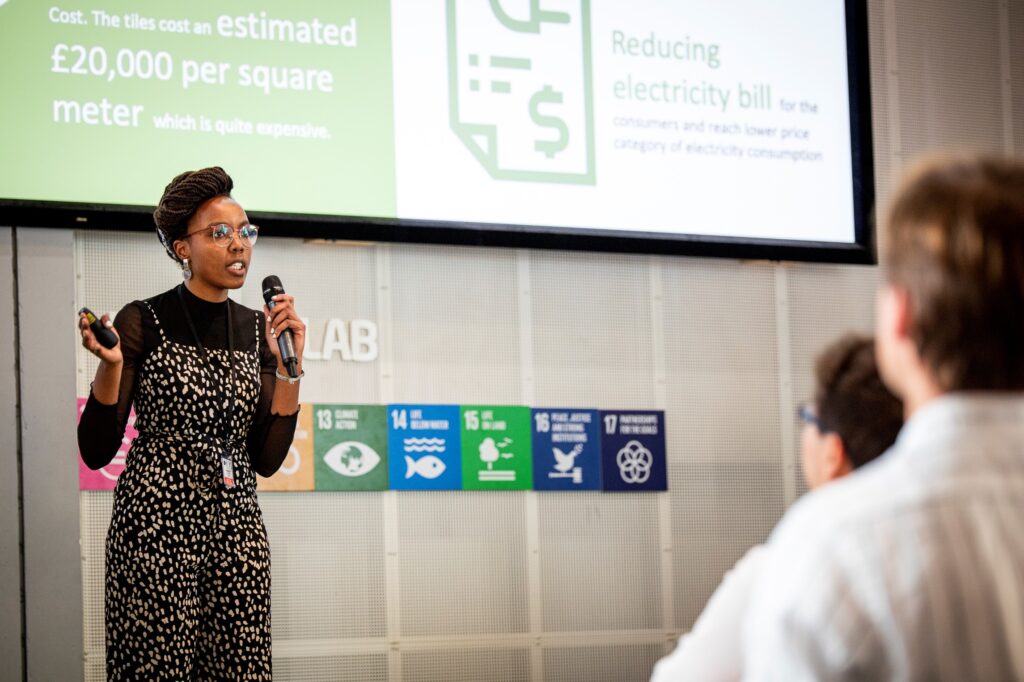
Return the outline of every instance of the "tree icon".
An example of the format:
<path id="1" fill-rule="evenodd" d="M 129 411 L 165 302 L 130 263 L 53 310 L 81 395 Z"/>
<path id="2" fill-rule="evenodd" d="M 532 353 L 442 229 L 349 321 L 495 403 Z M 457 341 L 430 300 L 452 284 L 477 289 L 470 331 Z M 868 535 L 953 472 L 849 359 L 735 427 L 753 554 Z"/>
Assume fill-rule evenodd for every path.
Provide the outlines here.
<path id="1" fill-rule="evenodd" d="M 493 470 L 493 463 L 499 459 L 500 453 L 494 439 L 490 437 L 484 438 L 479 447 L 479 456 L 487 465 L 488 470 Z"/>

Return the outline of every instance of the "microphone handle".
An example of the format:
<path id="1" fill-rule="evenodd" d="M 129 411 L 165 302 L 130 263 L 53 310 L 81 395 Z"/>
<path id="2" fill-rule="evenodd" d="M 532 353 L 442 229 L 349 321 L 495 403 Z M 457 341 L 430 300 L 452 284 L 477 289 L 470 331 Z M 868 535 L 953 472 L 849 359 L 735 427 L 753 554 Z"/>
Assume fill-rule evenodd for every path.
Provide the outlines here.
<path id="1" fill-rule="evenodd" d="M 294 378 L 298 376 L 297 363 L 297 358 L 294 346 L 293 336 L 291 330 L 285 329 L 277 338 L 279 348 L 282 360 L 286 367 L 289 377 Z"/>
<path id="2" fill-rule="evenodd" d="M 285 365 L 289 377 L 294 378 L 298 377 L 298 361 L 294 346 L 294 341 L 292 333 L 289 329 L 285 329 L 282 333 L 278 335 L 277 339 L 282 361 Z M 275 303 L 274 301 L 267 301 L 268 309 L 273 310 Z"/>

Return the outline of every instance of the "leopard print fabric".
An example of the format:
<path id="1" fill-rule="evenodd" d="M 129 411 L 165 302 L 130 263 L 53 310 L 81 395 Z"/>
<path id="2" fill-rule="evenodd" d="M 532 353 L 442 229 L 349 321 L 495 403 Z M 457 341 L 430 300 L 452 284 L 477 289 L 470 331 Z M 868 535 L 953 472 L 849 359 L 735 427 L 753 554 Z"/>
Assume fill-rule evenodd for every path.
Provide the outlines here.
<path id="1" fill-rule="evenodd" d="M 244 444 L 260 391 L 259 352 L 234 351 L 234 391 L 229 390 L 228 350 L 208 350 L 206 360 L 197 348 L 169 341 L 148 302 L 162 341 L 141 366 L 135 400 L 139 436 L 132 445 L 124 471 L 117 484 L 106 549 L 106 633 L 108 680 L 271 680 L 270 577 L 269 543 L 255 491 L 257 482 Z M 235 487 L 229 488 L 224 484 L 221 459 L 227 452 L 233 464 Z M 230 422 L 225 430 L 231 396 L 235 400 Z"/>

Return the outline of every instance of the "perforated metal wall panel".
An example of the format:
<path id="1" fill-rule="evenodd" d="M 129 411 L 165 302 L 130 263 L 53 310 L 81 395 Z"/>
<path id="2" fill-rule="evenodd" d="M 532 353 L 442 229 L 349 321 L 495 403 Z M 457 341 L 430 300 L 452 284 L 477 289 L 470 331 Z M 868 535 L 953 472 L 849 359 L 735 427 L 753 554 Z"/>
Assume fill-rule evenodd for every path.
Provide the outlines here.
<path id="1" fill-rule="evenodd" d="M 659 527 L 657 496 L 591 493 L 538 494 L 540 525 L 540 553 L 542 582 L 543 628 L 549 632 L 600 630 L 635 630 L 660 629 L 662 620 Z"/>
<path id="2" fill-rule="evenodd" d="M 103 682 L 106 678 L 105 661 L 101 658 L 87 660 L 84 667 L 84 678 L 85 682 Z"/>
<path id="3" fill-rule="evenodd" d="M 740 263 L 667 258 L 659 260 L 663 284 L 664 345 L 670 462 L 676 465 L 696 461 L 781 461 L 779 438 L 765 439 L 765 434 L 778 432 L 779 374 L 774 267 L 760 263 Z"/>
<path id="4" fill-rule="evenodd" d="M 650 671 L 656 661 L 662 654 L 661 647 L 654 645 L 644 646 L 612 646 L 596 649 L 592 647 L 560 648 L 547 649 L 544 653 L 544 671 L 545 679 L 586 681 L 591 682 L 620 682 L 624 680 L 642 680 L 649 677 Z"/>
<path id="5" fill-rule="evenodd" d="M 295 682 L 323 682 L 329 680 L 359 680 L 365 682 L 388 682 L 388 662 L 386 653 L 377 655 L 333 656 L 291 658 L 276 656 L 273 665 L 274 680 L 289 680 Z"/>
<path id="6" fill-rule="evenodd" d="M 648 259 L 644 257 L 558 252 L 536 252 L 529 255 L 532 345 L 534 376 L 534 404 L 561 407 L 600 407 L 608 409 L 624 409 L 635 406 L 651 406 L 655 397 L 652 359 L 653 351 L 650 309 L 651 304 Z"/>
<path id="7" fill-rule="evenodd" d="M 367 493 L 283 493 L 268 492 L 259 496 L 272 549 L 272 592 L 274 636 L 283 640 L 311 640 L 382 637 L 386 634 L 386 592 L 384 578 L 383 530 L 380 495 Z"/>
<path id="8" fill-rule="evenodd" d="M 1007 3 L 1007 17 L 1005 31 L 1007 38 L 1007 56 L 1010 79 L 1009 87 L 1004 89 L 1003 96 L 1010 100 L 1010 111 L 1011 117 L 1013 150 L 1007 149 L 1019 155 L 1024 155 L 1024 0 L 1012 0 Z"/>
<path id="9" fill-rule="evenodd" d="M 403 636 L 474 635 L 498 633 L 520 633 L 528 631 L 524 493 L 453 492 L 449 493 L 401 493 L 398 497 L 398 533 L 400 576 L 401 632 Z"/>
<path id="10" fill-rule="evenodd" d="M 435 682 L 442 679 L 448 682 L 531 682 L 529 659 L 530 653 L 527 649 L 481 649 L 479 650 L 454 650 L 430 652 L 416 651 L 406 653 L 402 655 L 403 678 L 404 682 Z"/>
<path id="11" fill-rule="evenodd" d="M 762 541 L 784 508 L 782 443 L 779 431 L 779 376 L 774 268 L 767 265 L 665 258 L 660 263 L 664 297 L 666 407 L 672 534 L 672 560 L 676 624 L 688 629 L 727 570 L 751 545 Z"/>
<path id="12" fill-rule="evenodd" d="M 673 541 L 673 575 L 675 583 L 676 623 L 686 631 L 690 628 L 726 571 L 752 546 L 764 541 L 785 508 L 783 471 L 778 462 L 742 462 L 725 460 L 718 462 L 695 462 L 676 465 L 671 469 Z"/>
<path id="13" fill-rule="evenodd" d="M 891 122 L 895 111 L 891 89 L 890 65 L 888 57 L 894 30 L 888 30 L 886 21 L 887 3 L 883 0 L 868 0 L 869 51 L 872 115 L 873 160 L 875 172 L 876 205 L 885 207 L 888 200 L 894 160 L 894 137 L 898 139 L 898 130 L 894 130 Z"/>
<path id="14" fill-rule="evenodd" d="M 808 265 L 788 271 L 789 323 L 791 346 L 794 405 L 798 405 L 814 397 L 814 359 L 826 346 L 846 333 L 873 334 L 878 269 L 847 266 Z M 800 427 L 795 409 L 785 416 L 791 420 L 798 434 Z M 802 474 L 797 477 L 798 492 L 807 491 Z"/>
<path id="15" fill-rule="evenodd" d="M 521 404 L 518 320 L 518 280 L 515 251 L 509 250 L 396 246 L 389 247 L 391 280 L 380 284 L 390 288 L 391 312 L 388 328 L 393 350 L 392 369 L 395 379 L 393 401 L 401 402 Z"/>
<path id="16" fill-rule="evenodd" d="M 895 3 L 895 18 L 898 41 L 895 46 L 898 57 L 901 154 L 908 160 L 925 151 L 940 148 L 953 148 L 995 152 L 1005 152 L 1002 105 L 1002 62 L 1000 52 L 999 0 L 902 0 Z"/>
<path id="17" fill-rule="evenodd" d="M 878 272 L 874 267 L 757 263 L 666 257 L 408 245 L 352 245 L 260 238 L 247 285 L 235 298 L 250 307 L 262 307 L 258 283 L 268 273 L 278 274 L 310 323 L 310 348 L 321 350 L 328 319 L 366 319 L 379 324 L 379 357 L 372 361 L 309 360 L 302 402 L 367 402 L 484 403 L 666 410 L 669 492 L 635 495 L 510 492 L 262 493 L 260 499 L 272 545 L 275 680 L 389 680 L 518 681 L 643 680 L 676 635 L 690 627 L 726 570 L 751 546 L 764 540 L 785 509 L 804 489 L 798 465 L 796 405 L 811 396 L 813 356 L 843 331 L 871 332 Z M 942 146 L 1024 152 L 1024 1 L 869 0 L 869 17 L 876 181 L 879 203 L 885 207 L 893 180 L 912 155 Z M 128 301 L 165 291 L 181 279 L 153 235 L 83 231 L 76 234 L 78 304 L 113 313 Z M 103 560 L 112 494 L 84 491 L 80 497 L 86 680 L 103 680 Z M 78 394 L 87 395 L 96 360 L 79 350 Z"/>

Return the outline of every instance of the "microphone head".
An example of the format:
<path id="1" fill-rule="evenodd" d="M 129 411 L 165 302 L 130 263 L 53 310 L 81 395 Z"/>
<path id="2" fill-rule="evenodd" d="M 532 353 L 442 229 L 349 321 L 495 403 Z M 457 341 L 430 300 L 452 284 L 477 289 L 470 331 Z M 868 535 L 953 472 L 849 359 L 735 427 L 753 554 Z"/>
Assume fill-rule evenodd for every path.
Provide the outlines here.
<path id="1" fill-rule="evenodd" d="M 265 277 L 262 283 L 262 292 L 264 300 L 269 304 L 273 296 L 283 294 L 284 290 L 280 279 L 274 275 L 270 275 Z"/>

